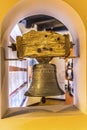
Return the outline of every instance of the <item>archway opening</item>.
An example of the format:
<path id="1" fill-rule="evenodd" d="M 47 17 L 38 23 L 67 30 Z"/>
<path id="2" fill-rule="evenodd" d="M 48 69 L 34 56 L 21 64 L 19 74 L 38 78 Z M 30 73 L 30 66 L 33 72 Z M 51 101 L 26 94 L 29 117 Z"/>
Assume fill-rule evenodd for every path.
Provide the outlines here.
<path id="1" fill-rule="evenodd" d="M 25 92 L 29 87 L 31 80 L 29 78 L 33 74 L 29 74 L 31 73 L 31 65 L 32 67 L 34 65 L 30 63 L 31 61 L 29 57 L 28 64 L 28 69 L 26 65 L 26 63 L 28 61 L 23 61 L 23 62 L 19 60 L 18 62 L 17 57 L 17 55 L 15 51 L 13 50 L 12 52 L 11 46 L 12 42 L 16 42 L 16 36 L 23 35 L 23 34 L 32 30 L 41 31 L 52 31 L 63 35 L 65 34 L 69 34 L 71 42 L 73 42 L 72 39 L 72 37 L 69 31 L 65 26 L 65 25 L 56 19 L 50 16 L 39 14 L 41 15 L 36 15 L 28 17 L 25 18 L 17 23 L 13 29 L 10 34 L 10 39 L 8 51 L 8 59 L 10 59 L 8 63 L 9 63 L 9 81 L 8 79 L 9 85 L 9 107 L 20 107 L 20 106 L 24 107 L 34 105 L 35 107 L 35 103 L 37 105 L 43 105 L 43 104 L 40 103 L 41 99 L 41 97 L 33 98 L 26 98 L 24 95 Z M 72 78 L 73 72 L 73 65 L 72 67 L 74 55 L 74 50 L 71 50 L 71 54 L 70 54 L 69 58 L 66 59 L 62 58 L 61 59 L 57 57 L 57 58 L 52 59 L 51 63 L 53 63 L 56 65 L 57 71 L 56 76 L 57 74 L 57 80 L 60 86 L 60 88 L 64 90 L 65 94 L 63 95 L 47 97 L 46 98 L 47 101 L 44 105 L 52 105 L 54 104 L 59 105 L 57 104 L 69 105 L 73 105 L 74 103 L 74 89 L 73 76 Z M 67 77 L 66 72 L 68 72 L 70 76 Z M 69 62 L 71 65 L 68 67 Z M 23 72 L 26 70 L 28 72 Z M 27 78 L 27 73 L 28 75 L 28 79 Z M 34 64 L 37 62 L 34 60 L 35 63 Z M 20 65 L 21 62 L 21 67 Z M 18 65 L 19 63 L 19 67 Z M 29 66 L 30 64 L 30 68 Z M 15 81 L 15 85 L 14 83 Z"/>
<path id="2" fill-rule="evenodd" d="M 73 40 L 73 41 L 76 45 L 77 46 L 74 53 L 75 55 L 75 56 L 81 56 L 77 59 L 75 59 L 74 65 L 75 63 L 74 69 L 75 83 L 77 87 L 75 87 L 75 94 L 74 103 L 82 112 L 86 113 L 86 92 L 86 34 L 85 30 L 84 25 L 80 17 L 76 11 L 66 3 L 63 1 L 50 1 L 50 0 L 42 2 L 43 1 L 38 0 L 35 2 L 26 0 L 26 2 L 23 0 L 13 7 L 13 8 L 7 15 L 4 19 L 2 24 L 1 37 L 1 41 L 2 45 L 1 45 L 3 49 L 7 50 L 8 46 L 9 39 L 12 29 L 15 25 L 19 21 L 24 18 L 28 16 L 36 15 L 41 14 L 48 15 L 53 17 L 62 22 L 69 30 L 72 36 Z M 8 108 L 8 98 L 7 100 L 8 92 L 8 84 L 7 87 L 5 83 L 8 83 L 7 67 L 8 65 L 7 61 L 4 61 L 4 66 L 0 69 L 5 70 L 3 77 L 0 77 L 6 81 L 2 83 L 2 90 L 1 99 L 3 103 L 4 104 L 1 104 L 1 115 L 2 117 Z M 3 62 L 3 55 L 1 55 L 1 58 Z M 5 92 L 6 89 L 6 94 L 4 97 L 3 94 Z M 84 68 L 82 71 L 83 65 L 84 63 Z M 78 49 L 78 45 L 80 45 L 79 48 L 78 52 Z M 6 102 L 6 106 L 2 105 L 5 104 Z M 81 51 L 80 52 L 80 55 L 79 55 L 79 51 Z M 23 4 L 23 8 L 21 8 L 22 6 Z M 81 76 L 84 75 L 84 77 Z M 20 11 L 19 9 L 20 7 Z M 10 16 L 10 20 L 9 18 Z M 84 53 L 83 51 L 84 49 Z M 84 100 L 84 102 L 82 101 Z M 83 33 L 80 33 L 81 32 Z M 82 44 L 83 43 L 85 44 Z M 84 96 L 84 99 L 83 98 Z"/>

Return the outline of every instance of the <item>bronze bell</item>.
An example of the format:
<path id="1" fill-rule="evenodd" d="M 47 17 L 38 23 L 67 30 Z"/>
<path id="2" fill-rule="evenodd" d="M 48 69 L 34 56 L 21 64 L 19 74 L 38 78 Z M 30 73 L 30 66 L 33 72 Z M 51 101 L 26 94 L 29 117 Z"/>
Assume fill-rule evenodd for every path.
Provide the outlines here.
<path id="1" fill-rule="evenodd" d="M 60 88 L 57 80 L 56 71 L 56 66 L 53 64 L 46 63 L 42 64 L 37 64 L 33 66 L 33 76 L 31 84 L 29 89 L 25 94 L 25 96 L 40 97 L 51 96 L 55 96 L 64 94 L 63 90 L 60 89 L 62 88 Z"/>

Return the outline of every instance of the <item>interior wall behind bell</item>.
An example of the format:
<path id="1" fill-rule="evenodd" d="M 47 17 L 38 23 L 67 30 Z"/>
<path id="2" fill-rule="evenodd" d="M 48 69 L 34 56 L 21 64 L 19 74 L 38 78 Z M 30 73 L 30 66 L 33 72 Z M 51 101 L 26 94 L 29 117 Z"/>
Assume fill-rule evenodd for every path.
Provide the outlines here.
<path id="1" fill-rule="evenodd" d="M 57 80 L 61 89 L 65 90 L 65 63 L 64 59 L 57 58 L 53 58 L 51 62 L 52 63 L 56 65 L 56 70 Z"/>
<path id="2" fill-rule="evenodd" d="M 22 90 L 21 87 L 21 86 L 27 82 L 27 64 L 26 60 L 12 60 L 10 61 L 9 59 L 8 64 L 8 71 L 9 69 L 8 74 L 8 82 L 9 96 L 9 107 L 19 107 L 24 97 L 25 96 L 22 96 L 23 91 L 22 93 L 23 88 Z M 9 56 L 8 54 L 10 60 L 11 59 L 15 59 L 16 55 L 16 51 L 12 51 L 12 50 L 10 47 L 8 50 Z M 19 87 L 20 91 L 17 90 Z M 12 97 L 12 93 L 14 93 L 13 95 Z M 17 98 L 18 96 L 18 100 L 15 99 L 17 99 L 16 96 Z M 20 97 L 21 99 L 20 101 L 19 99 Z M 26 69 L 26 71 L 23 70 Z M 19 92 L 19 96 L 18 95 Z"/>

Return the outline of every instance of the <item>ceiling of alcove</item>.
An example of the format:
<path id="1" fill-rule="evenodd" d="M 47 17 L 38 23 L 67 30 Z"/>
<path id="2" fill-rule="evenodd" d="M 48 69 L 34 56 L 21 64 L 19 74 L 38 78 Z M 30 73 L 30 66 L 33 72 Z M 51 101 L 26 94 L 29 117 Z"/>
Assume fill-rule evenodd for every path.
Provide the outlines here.
<path id="1" fill-rule="evenodd" d="M 19 23 L 25 24 L 23 25 L 28 29 L 29 28 L 33 28 L 35 24 L 36 26 L 37 24 L 37 30 L 40 31 L 45 30 L 49 31 L 47 30 L 56 31 L 67 31 L 68 30 L 63 23 L 62 23 L 56 19 L 50 16 L 44 15 L 36 15 L 28 17 L 27 17 L 20 21 Z"/>

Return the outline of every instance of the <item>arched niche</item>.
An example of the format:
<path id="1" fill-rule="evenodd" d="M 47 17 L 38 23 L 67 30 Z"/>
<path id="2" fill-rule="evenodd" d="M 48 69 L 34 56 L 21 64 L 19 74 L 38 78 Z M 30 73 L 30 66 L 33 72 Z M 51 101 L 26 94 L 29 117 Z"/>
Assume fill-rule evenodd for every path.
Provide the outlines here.
<path id="1" fill-rule="evenodd" d="M 40 14 L 48 15 L 53 17 L 59 20 L 60 21 L 67 27 L 71 34 L 73 39 L 73 41 L 76 45 L 75 55 L 77 55 L 78 49 L 80 53 L 79 58 L 76 58 L 74 61 L 74 71 L 75 69 L 74 77 L 76 86 L 75 89 L 74 103 L 82 112 L 87 113 L 87 105 L 86 88 L 87 88 L 86 83 L 87 85 L 86 76 L 86 33 L 84 25 L 80 17 L 76 11 L 69 5 L 66 2 L 58 0 L 43 0 L 45 1 L 38 0 L 34 1 L 30 0 L 23 0 L 19 2 L 7 13 L 7 14 L 3 20 L 1 28 L 1 47 L 6 49 L 6 47 L 9 41 L 9 37 L 10 33 L 17 22 L 26 17 L 29 16 Z M 1 54 L 1 60 L 4 62 L 4 66 L 2 64 L 0 68 L 4 71 L 0 71 L 4 73 L 2 78 L 1 76 L 1 80 L 4 82 L 1 82 L 1 93 L 0 97 L 1 101 L 1 117 L 4 115 L 8 108 L 7 90 L 8 87 L 6 83 L 8 78 L 7 77 L 7 63 L 5 63 L 5 61 L 3 61 L 3 57 Z M 6 94 L 3 96 L 4 91 Z M 79 45 L 79 49 L 78 47 Z"/>

